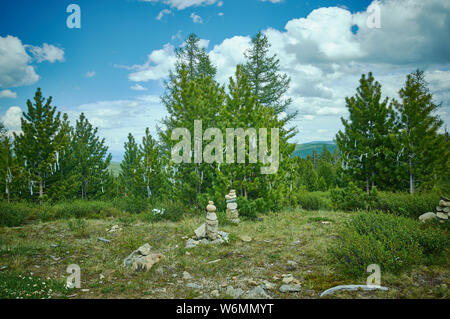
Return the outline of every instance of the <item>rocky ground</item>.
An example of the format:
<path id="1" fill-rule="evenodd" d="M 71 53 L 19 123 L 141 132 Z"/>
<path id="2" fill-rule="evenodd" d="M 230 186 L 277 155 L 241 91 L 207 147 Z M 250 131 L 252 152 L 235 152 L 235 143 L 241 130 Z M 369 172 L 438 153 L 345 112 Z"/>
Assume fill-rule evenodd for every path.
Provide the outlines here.
<path id="1" fill-rule="evenodd" d="M 342 277 L 327 260 L 326 248 L 334 241 L 338 240 L 337 230 L 348 217 L 347 213 L 321 211 L 311 212 L 296 210 L 264 216 L 260 221 L 242 221 L 238 226 L 219 224 L 219 230 L 229 233 L 229 243 L 217 245 L 202 245 L 189 249 L 185 248 L 187 239 L 193 236 L 195 229 L 204 222 L 204 216 L 190 217 L 178 222 L 139 223 L 125 219 L 88 220 L 84 221 L 70 220 L 33 224 L 15 228 L 0 228 L 0 293 L 0 297 L 89 298 L 319 298 L 321 292 L 334 286 L 348 284 L 365 284 L 366 273 L 356 280 Z M 438 266 L 430 267 L 420 266 L 398 276 L 382 273 L 381 282 L 389 291 L 368 291 L 338 292 L 325 298 L 449 298 L 450 271 L 448 267 Z M 124 267 L 124 259 L 147 242 L 152 247 L 148 253 L 162 255 L 153 261 L 148 271 L 136 271 L 131 267 Z M 81 272 L 81 289 L 61 289 L 67 277 L 66 268 L 71 264 L 79 264 Z"/>

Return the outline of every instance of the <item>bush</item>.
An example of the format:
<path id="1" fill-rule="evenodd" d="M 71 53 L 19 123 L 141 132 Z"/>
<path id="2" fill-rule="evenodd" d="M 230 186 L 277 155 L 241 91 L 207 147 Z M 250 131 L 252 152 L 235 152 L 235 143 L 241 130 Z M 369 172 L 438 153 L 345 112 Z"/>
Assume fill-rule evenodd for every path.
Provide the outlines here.
<path id="1" fill-rule="evenodd" d="M 330 201 L 328 197 L 329 197 L 327 192 L 299 192 L 301 193 L 297 194 L 297 199 L 298 203 L 303 209 L 308 210 L 323 210 L 330 209 L 331 207 Z"/>
<path id="2" fill-rule="evenodd" d="M 78 200 L 71 202 L 64 202 L 56 204 L 47 209 L 44 208 L 40 217 L 41 220 L 51 220 L 65 218 L 102 218 L 112 216 L 116 216 L 120 215 L 120 211 L 115 208 L 111 203 L 99 201 L 89 201 Z"/>
<path id="3" fill-rule="evenodd" d="M 259 199 L 255 200 L 249 200 L 245 197 L 237 197 L 237 203 L 239 212 L 239 216 L 244 219 L 249 219 L 253 220 L 257 218 L 258 206 L 257 204 Z M 261 207 L 261 201 L 259 201 Z"/>
<path id="4" fill-rule="evenodd" d="M 344 226 L 339 235 L 340 241 L 329 249 L 329 254 L 332 262 L 337 264 L 342 273 L 358 277 L 365 273 L 367 266 L 371 264 L 378 264 L 385 271 L 397 273 L 415 264 L 432 263 L 440 257 L 448 245 L 448 239 L 446 233 L 433 225 L 424 225 L 415 220 L 405 217 L 373 212 L 362 212 L 352 217 L 348 223 Z"/>
<path id="5" fill-rule="evenodd" d="M 162 203 L 153 205 L 152 209 L 142 214 L 142 218 L 146 221 L 151 222 L 161 221 L 162 220 L 179 221 L 188 211 L 182 203 L 177 201 L 173 202 L 170 201 Z"/>
<path id="6" fill-rule="evenodd" d="M 126 212 L 134 214 L 138 214 L 144 212 L 148 210 L 148 203 L 147 199 L 130 197 L 122 197 L 114 199 L 113 203 L 115 207 L 116 207 L 123 212 Z"/>
<path id="7" fill-rule="evenodd" d="M 376 199 L 376 188 L 371 195 L 369 195 L 361 189 L 351 182 L 350 182 L 348 186 L 344 188 L 338 188 L 332 189 L 330 195 L 332 203 L 332 207 L 335 209 L 347 211 L 367 209 L 370 209 L 373 204 L 374 199 Z"/>
<path id="8" fill-rule="evenodd" d="M 0 202 L 0 226 L 15 227 L 19 226 L 25 223 L 27 219 L 29 219 L 33 215 L 32 208 L 22 203 L 12 203 Z"/>
<path id="9" fill-rule="evenodd" d="M 414 218 L 418 218 L 422 214 L 426 212 L 431 212 L 435 211 L 437 205 L 438 205 L 440 197 L 438 194 L 428 193 L 416 194 L 412 195 L 407 193 L 394 193 L 380 192 L 378 195 L 378 209 L 386 212 L 393 213 L 398 215 L 402 215 Z"/>

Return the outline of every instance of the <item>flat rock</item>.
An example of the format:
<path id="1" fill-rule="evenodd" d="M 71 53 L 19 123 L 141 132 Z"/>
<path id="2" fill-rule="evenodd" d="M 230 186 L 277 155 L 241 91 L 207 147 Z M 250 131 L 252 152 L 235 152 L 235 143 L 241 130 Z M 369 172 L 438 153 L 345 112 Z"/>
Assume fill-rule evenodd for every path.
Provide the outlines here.
<path id="1" fill-rule="evenodd" d="M 200 242 L 193 239 L 192 240 L 191 238 L 187 240 L 185 248 L 188 249 L 196 247 L 199 243 Z"/>
<path id="2" fill-rule="evenodd" d="M 192 279 L 192 277 L 188 272 L 184 271 L 183 274 L 183 279 L 187 280 Z"/>
<path id="3" fill-rule="evenodd" d="M 200 285 L 195 283 L 187 283 L 186 286 L 187 288 L 196 289 L 201 289 L 204 287 Z"/>
<path id="4" fill-rule="evenodd" d="M 268 299 L 272 298 L 265 290 L 262 286 L 259 286 L 255 287 L 250 291 L 247 293 L 246 297 L 252 299 Z"/>
<path id="5" fill-rule="evenodd" d="M 448 220 L 448 215 L 444 213 L 440 212 L 439 212 L 435 214 L 437 215 L 436 216 L 441 219 L 446 220 Z"/>
<path id="6" fill-rule="evenodd" d="M 288 285 L 290 284 L 285 284 L 281 286 L 279 290 L 283 293 L 292 292 L 297 292 L 301 291 L 301 286 L 300 284 Z"/>
<path id="7" fill-rule="evenodd" d="M 355 291 L 361 289 L 365 291 L 380 290 L 385 291 L 389 290 L 389 288 L 381 286 L 377 286 L 357 285 L 340 285 L 326 290 L 320 294 L 320 297 L 331 294 L 337 291 L 344 290 L 351 291 Z"/>
<path id="8" fill-rule="evenodd" d="M 419 216 L 419 220 L 423 222 L 425 222 L 433 220 L 437 218 L 436 214 L 432 212 L 429 212 L 425 213 Z"/>
<path id="9" fill-rule="evenodd" d="M 230 296 L 236 299 L 240 298 L 244 293 L 243 289 L 237 288 L 236 289 L 231 286 L 228 286 L 225 293 Z"/>
<path id="10" fill-rule="evenodd" d="M 133 269 L 136 271 L 141 271 L 145 272 L 151 269 L 153 265 L 159 262 L 163 256 L 160 254 L 154 253 L 156 254 L 151 254 L 146 256 L 142 256 L 141 258 L 136 259 L 134 263 L 133 264 Z"/>
<path id="11" fill-rule="evenodd" d="M 151 252 L 152 247 L 147 243 L 141 246 L 137 249 L 137 252 L 142 255 L 145 256 L 149 255 Z"/>
<path id="12" fill-rule="evenodd" d="M 100 237 L 98 237 L 97 240 L 100 241 L 107 243 L 110 243 L 111 241 L 107 239 Z"/>
<path id="13" fill-rule="evenodd" d="M 194 231 L 197 238 L 197 239 L 201 239 L 206 237 L 206 224 L 204 223 Z"/>
<path id="14" fill-rule="evenodd" d="M 240 237 L 242 241 L 247 242 L 248 242 L 252 241 L 252 238 L 251 237 L 247 235 L 244 235 Z"/>

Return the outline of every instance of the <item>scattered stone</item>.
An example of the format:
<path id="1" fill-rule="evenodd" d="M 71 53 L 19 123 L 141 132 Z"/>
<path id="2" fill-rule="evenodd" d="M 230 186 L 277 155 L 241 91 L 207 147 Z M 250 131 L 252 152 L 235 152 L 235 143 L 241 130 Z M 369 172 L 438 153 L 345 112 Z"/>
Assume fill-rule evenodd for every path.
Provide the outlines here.
<path id="1" fill-rule="evenodd" d="M 257 286 L 259 284 L 257 282 L 251 279 L 249 279 L 248 278 L 247 283 L 254 286 Z"/>
<path id="2" fill-rule="evenodd" d="M 120 225 L 115 225 L 109 230 L 107 231 L 110 232 L 114 232 L 119 231 L 122 229 L 118 226 Z"/>
<path id="3" fill-rule="evenodd" d="M 142 255 L 145 256 L 149 255 L 151 252 L 152 247 L 147 243 L 143 245 L 137 249 L 137 252 Z"/>
<path id="4" fill-rule="evenodd" d="M 89 289 L 81 289 L 82 292 L 89 292 Z"/>
<path id="5" fill-rule="evenodd" d="M 297 292 L 301 291 L 301 286 L 300 284 L 288 285 L 290 284 L 285 284 L 281 286 L 279 290 L 283 293 L 290 292 Z"/>
<path id="6" fill-rule="evenodd" d="M 282 278 L 283 276 L 282 282 L 285 284 L 289 284 L 294 281 L 294 277 L 290 274 L 288 275 L 283 275 Z"/>
<path id="7" fill-rule="evenodd" d="M 206 237 L 206 225 L 205 223 L 203 224 L 194 231 L 197 238 L 197 239 L 201 239 Z"/>
<path id="8" fill-rule="evenodd" d="M 0 271 L 2 271 L 8 268 L 8 266 L 0 266 Z"/>
<path id="9" fill-rule="evenodd" d="M 201 289 L 204 287 L 200 285 L 195 283 L 189 283 L 185 285 L 187 286 L 186 287 L 194 289 Z"/>
<path id="10" fill-rule="evenodd" d="M 218 260 L 215 260 L 207 262 L 207 264 L 213 264 L 221 261 L 221 259 L 216 259 Z"/>
<path id="11" fill-rule="evenodd" d="M 220 296 L 220 294 L 218 290 L 215 290 L 211 291 L 211 296 L 216 297 L 216 298 Z"/>
<path id="12" fill-rule="evenodd" d="M 239 299 L 244 293 L 243 289 L 237 288 L 236 289 L 231 286 L 228 286 L 226 290 L 226 294 L 234 298 L 235 299 Z"/>
<path id="13" fill-rule="evenodd" d="M 355 285 L 341 285 L 326 290 L 320 294 L 320 297 L 331 294 L 335 292 L 340 290 L 355 291 L 359 289 L 366 290 L 364 291 L 380 290 L 385 291 L 389 290 L 389 288 L 381 286 Z"/>
<path id="14" fill-rule="evenodd" d="M 260 286 L 255 287 L 247 294 L 247 298 L 254 299 L 268 299 L 273 298 L 269 295 L 268 295 L 262 285 Z"/>
<path id="15" fill-rule="evenodd" d="M 60 257 L 56 257 L 51 255 L 50 256 L 54 261 L 58 261 L 62 259 Z"/>
<path id="16" fill-rule="evenodd" d="M 111 241 L 107 239 L 100 237 L 98 237 L 97 240 L 100 241 L 107 243 L 110 243 Z"/>
<path id="17" fill-rule="evenodd" d="M 323 221 L 322 220 L 321 224 L 327 225 L 331 223 L 328 221 Z"/>
<path id="18" fill-rule="evenodd" d="M 187 240 L 185 248 L 188 249 L 196 247 L 200 242 L 190 238 L 190 239 Z"/>
<path id="19" fill-rule="evenodd" d="M 295 241 L 291 244 L 294 245 L 299 245 L 301 243 L 300 240 L 296 240 L 298 241 Z"/>
<path id="20" fill-rule="evenodd" d="M 435 214 L 437 215 L 436 216 L 441 219 L 446 220 L 448 220 L 448 215 L 444 213 L 440 212 L 439 212 Z"/>
<path id="21" fill-rule="evenodd" d="M 184 271 L 183 274 L 183 278 L 184 280 L 188 280 L 192 279 L 192 277 L 188 272 Z"/>
<path id="22" fill-rule="evenodd" d="M 420 215 L 419 218 L 420 221 L 425 222 L 433 220 L 437 218 L 436 214 L 432 212 L 427 212 L 427 213 Z"/>
<path id="23" fill-rule="evenodd" d="M 100 276 L 100 280 L 106 279 L 104 278 L 106 277 L 102 274 L 100 274 L 99 278 Z"/>
<path id="24" fill-rule="evenodd" d="M 243 235 L 240 237 L 242 241 L 247 242 L 251 242 L 252 240 L 253 239 L 249 236 L 247 235 Z"/>
<path id="25" fill-rule="evenodd" d="M 263 283 L 264 288 L 267 290 L 274 290 L 276 287 L 276 285 L 266 280 Z"/>
<path id="26" fill-rule="evenodd" d="M 123 262 L 123 266 L 128 267 L 132 267 L 136 271 L 147 271 L 151 269 L 153 265 L 159 262 L 164 256 L 158 253 L 151 253 L 152 247 L 147 243 L 132 252 L 128 257 L 126 257 Z"/>
<path id="27" fill-rule="evenodd" d="M 60 245 L 56 244 L 51 244 L 50 247 L 52 248 L 56 248 Z"/>

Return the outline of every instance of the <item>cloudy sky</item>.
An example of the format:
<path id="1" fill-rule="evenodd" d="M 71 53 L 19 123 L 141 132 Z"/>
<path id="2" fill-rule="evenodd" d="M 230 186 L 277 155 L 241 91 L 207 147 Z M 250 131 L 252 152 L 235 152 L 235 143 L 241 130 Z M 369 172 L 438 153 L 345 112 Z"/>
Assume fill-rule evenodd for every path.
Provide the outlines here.
<path id="1" fill-rule="evenodd" d="M 115 160 L 120 160 L 124 141 L 129 131 L 140 140 L 148 126 L 154 134 L 156 125 L 166 113 L 158 98 L 163 90 L 162 85 L 174 63 L 174 51 L 191 32 L 197 33 L 218 71 L 217 80 L 225 84 L 243 58 L 243 53 L 249 46 L 251 37 L 262 29 L 272 44 L 272 51 L 280 57 L 282 70 L 292 78 L 289 95 L 293 100 L 291 108 L 300 112 L 295 122 L 299 132 L 294 141 L 300 143 L 321 140 L 331 140 L 341 127 L 340 117 L 347 116 L 344 98 L 354 94 L 361 74 L 371 71 L 382 85 L 384 95 L 395 98 L 407 74 L 418 68 L 423 69 L 437 103 L 443 102 L 438 114 L 450 124 L 450 0 L 321 1 L 275 0 L 72 0 L 4 0 L 0 5 L 0 118 L 11 132 L 20 130 L 20 115 L 26 108 L 26 100 L 32 98 L 37 87 L 41 88 L 45 96 L 53 96 L 54 104 L 73 121 L 83 112 L 106 139 Z M 81 28 L 67 28 L 67 18 L 71 15 L 65 11 L 70 3 L 76 3 L 81 8 Z M 380 28 L 375 28 L 378 9 Z"/>

